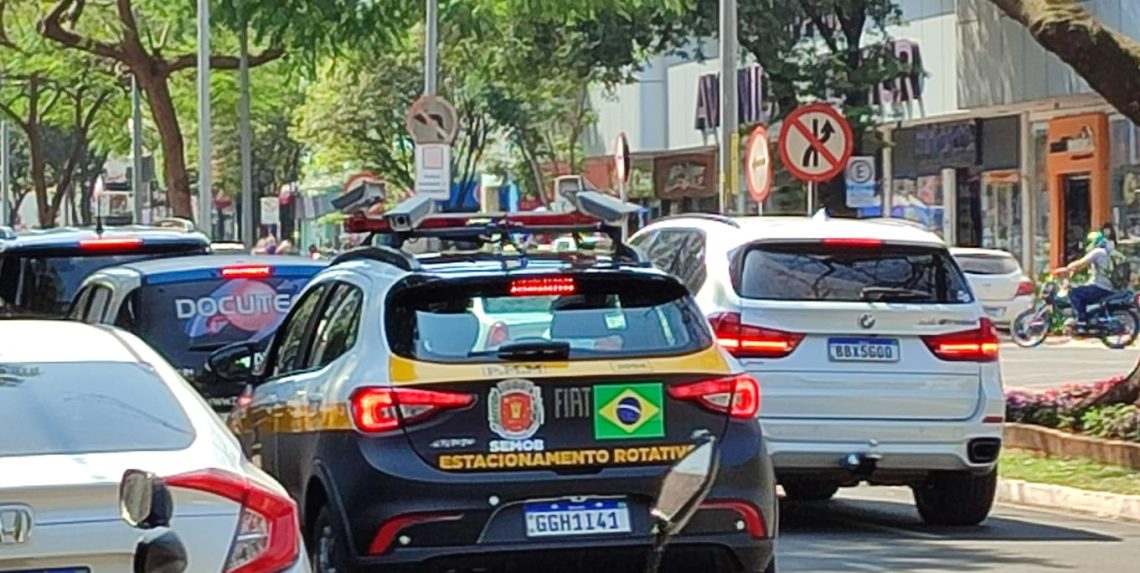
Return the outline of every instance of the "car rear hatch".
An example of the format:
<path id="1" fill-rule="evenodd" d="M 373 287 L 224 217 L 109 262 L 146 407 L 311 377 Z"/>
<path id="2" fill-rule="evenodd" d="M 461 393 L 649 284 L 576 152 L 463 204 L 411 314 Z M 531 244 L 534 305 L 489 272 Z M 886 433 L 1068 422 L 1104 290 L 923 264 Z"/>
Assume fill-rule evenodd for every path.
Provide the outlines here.
<path id="1" fill-rule="evenodd" d="M 969 418 L 978 410 L 981 388 L 980 363 L 997 360 L 997 339 L 988 320 L 980 317 L 964 279 L 944 248 L 932 246 L 897 245 L 862 239 L 849 241 L 757 242 L 743 249 L 734 259 L 734 281 L 741 300 L 739 311 L 722 312 L 711 317 L 718 340 L 764 382 L 765 418 L 827 419 L 948 420 Z"/>
<path id="2" fill-rule="evenodd" d="M 1005 303 L 1020 295 L 1033 295 L 1033 285 L 1024 275 L 1019 265 L 1012 255 L 1000 253 L 970 253 L 966 254 L 955 254 L 954 258 L 967 277 L 976 297 L 983 302 Z"/>
<path id="3" fill-rule="evenodd" d="M 98 237 L 91 237 L 67 242 L 26 245 L 0 252 L 0 304 L 0 316 L 44 318 L 62 317 L 67 311 L 72 299 L 85 278 L 95 271 L 112 266 L 149 259 L 207 253 L 209 248 L 204 239 L 170 240 L 159 240 L 129 235 L 109 235 Z"/>
<path id="4" fill-rule="evenodd" d="M 210 353 L 231 343 L 268 339 L 291 306 L 293 298 L 322 267 L 317 264 L 274 264 L 259 261 L 156 274 L 145 277 L 143 284 L 127 301 L 133 323 L 127 327 L 146 340 L 190 380 L 217 411 L 231 410 L 244 384 L 221 384 L 218 380 L 204 379 L 203 366 Z"/>
<path id="5" fill-rule="evenodd" d="M 479 472 L 545 470 L 567 473 L 593 472 L 604 466 L 670 465 L 690 449 L 696 430 L 722 436 L 730 415 L 753 418 L 760 398 L 754 381 L 736 372 L 714 344 L 709 330 L 684 287 L 668 276 L 627 272 L 591 272 L 579 274 L 507 276 L 409 283 L 399 287 L 388 300 L 387 333 L 394 355 L 390 374 L 396 388 L 361 389 L 353 400 L 357 428 L 381 433 L 401 426 L 414 449 L 425 462 L 446 471 Z M 538 305 L 546 312 L 546 327 L 538 330 L 531 323 L 518 334 L 511 330 L 492 346 L 479 343 L 480 320 L 510 324 L 495 313 L 524 308 L 533 316 Z M 470 312 L 478 300 L 485 316 Z M 398 408 L 377 409 L 386 404 L 398 404 Z"/>

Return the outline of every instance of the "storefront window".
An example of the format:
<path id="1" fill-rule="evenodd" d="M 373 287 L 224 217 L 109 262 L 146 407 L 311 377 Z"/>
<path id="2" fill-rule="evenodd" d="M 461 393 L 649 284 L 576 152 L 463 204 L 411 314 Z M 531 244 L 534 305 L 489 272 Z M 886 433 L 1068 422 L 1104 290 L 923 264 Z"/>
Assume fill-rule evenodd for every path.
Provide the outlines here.
<path id="1" fill-rule="evenodd" d="M 1112 177 L 1111 190 L 1112 220 L 1118 228 L 1122 238 L 1140 240 L 1140 150 L 1138 146 L 1138 129 L 1129 120 L 1121 118 L 1111 121 L 1111 168 Z"/>
<path id="2" fill-rule="evenodd" d="M 1050 240 L 1050 226 L 1051 206 L 1048 190 L 1047 157 L 1048 151 L 1048 123 L 1042 122 L 1032 125 L 1032 134 L 1033 146 L 1031 156 L 1032 163 L 1029 170 L 1032 175 L 1031 185 L 1035 198 L 1036 223 L 1034 227 L 1033 262 L 1033 267 L 1030 271 L 1032 277 L 1049 270 Z"/>
<path id="3" fill-rule="evenodd" d="M 943 237 L 943 194 L 941 176 L 933 175 L 910 179 L 894 179 L 891 202 L 891 217 L 904 219 L 922 224 L 930 231 Z"/>
<path id="4" fill-rule="evenodd" d="M 991 171 L 983 174 L 983 192 L 981 200 L 981 211 L 983 215 L 982 234 L 982 247 L 1007 251 L 1020 261 L 1023 253 L 1022 239 L 1021 194 L 1020 178 L 1017 171 Z"/>

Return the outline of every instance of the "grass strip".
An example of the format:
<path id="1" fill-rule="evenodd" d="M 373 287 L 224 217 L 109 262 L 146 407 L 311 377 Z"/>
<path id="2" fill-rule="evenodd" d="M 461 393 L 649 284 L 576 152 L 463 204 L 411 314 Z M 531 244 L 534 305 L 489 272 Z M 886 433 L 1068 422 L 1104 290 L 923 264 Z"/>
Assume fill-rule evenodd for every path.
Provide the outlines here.
<path id="1" fill-rule="evenodd" d="M 1051 458 L 1039 453 L 1025 450 L 1003 449 L 1000 460 L 999 476 L 1003 478 L 1072 487 L 1088 490 L 1130 495 L 1140 495 L 1140 470 L 1113 465 L 1109 465 L 1086 459 L 1060 458 Z"/>

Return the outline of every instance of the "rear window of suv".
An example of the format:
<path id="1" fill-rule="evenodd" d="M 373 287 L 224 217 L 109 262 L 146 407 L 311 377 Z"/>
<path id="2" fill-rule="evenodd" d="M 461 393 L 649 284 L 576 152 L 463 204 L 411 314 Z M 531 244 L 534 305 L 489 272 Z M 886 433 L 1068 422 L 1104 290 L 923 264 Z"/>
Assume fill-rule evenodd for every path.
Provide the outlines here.
<path id="1" fill-rule="evenodd" d="M 874 301 L 940 304 L 971 303 L 973 299 L 964 277 L 947 251 L 939 248 L 889 245 L 875 246 L 843 246 L 798 243 L 780 244 L 766 243 L 749 247 L 735 273 L 738 293 L 743 297 L 753 299 L 788 301 L 830 301 L 841 302 Z"/>
<path id="2" fill-rule="evenodd" d="M 399 287 L 389 298 L 385 329 L 393 352 L 404 357 L 433 362 L 496 362 L 513 360 L 499 350 L 529 343 L 540 348 L 563 344 L 569 347 L 568 360 L 681 355 L 707 348 L 713 344 L 708 325 L 683 285 L 668 277 L 601 273 L 561 278 L 564 290 L 556 294 L 536 289 L 525 294 L 511 294 L 513 279 L 437 280 Z M 516 316 L 526 312 L 525 321 Z"/>

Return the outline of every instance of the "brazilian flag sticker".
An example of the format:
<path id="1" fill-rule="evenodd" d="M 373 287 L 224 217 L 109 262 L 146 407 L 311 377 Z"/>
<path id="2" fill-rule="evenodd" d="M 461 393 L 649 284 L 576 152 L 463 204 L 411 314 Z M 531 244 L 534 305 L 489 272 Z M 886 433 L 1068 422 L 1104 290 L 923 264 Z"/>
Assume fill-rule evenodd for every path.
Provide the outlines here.
<path id="1" fill-rule="evenodd" d="M 623 385 L 603 385 L 595 386 L 593 392 L 595 414 L 594 418 L 595 438 L 601 440 L 659 438 L 665 436 L 663 396 L 662 383 L 639 383 Z"/>

